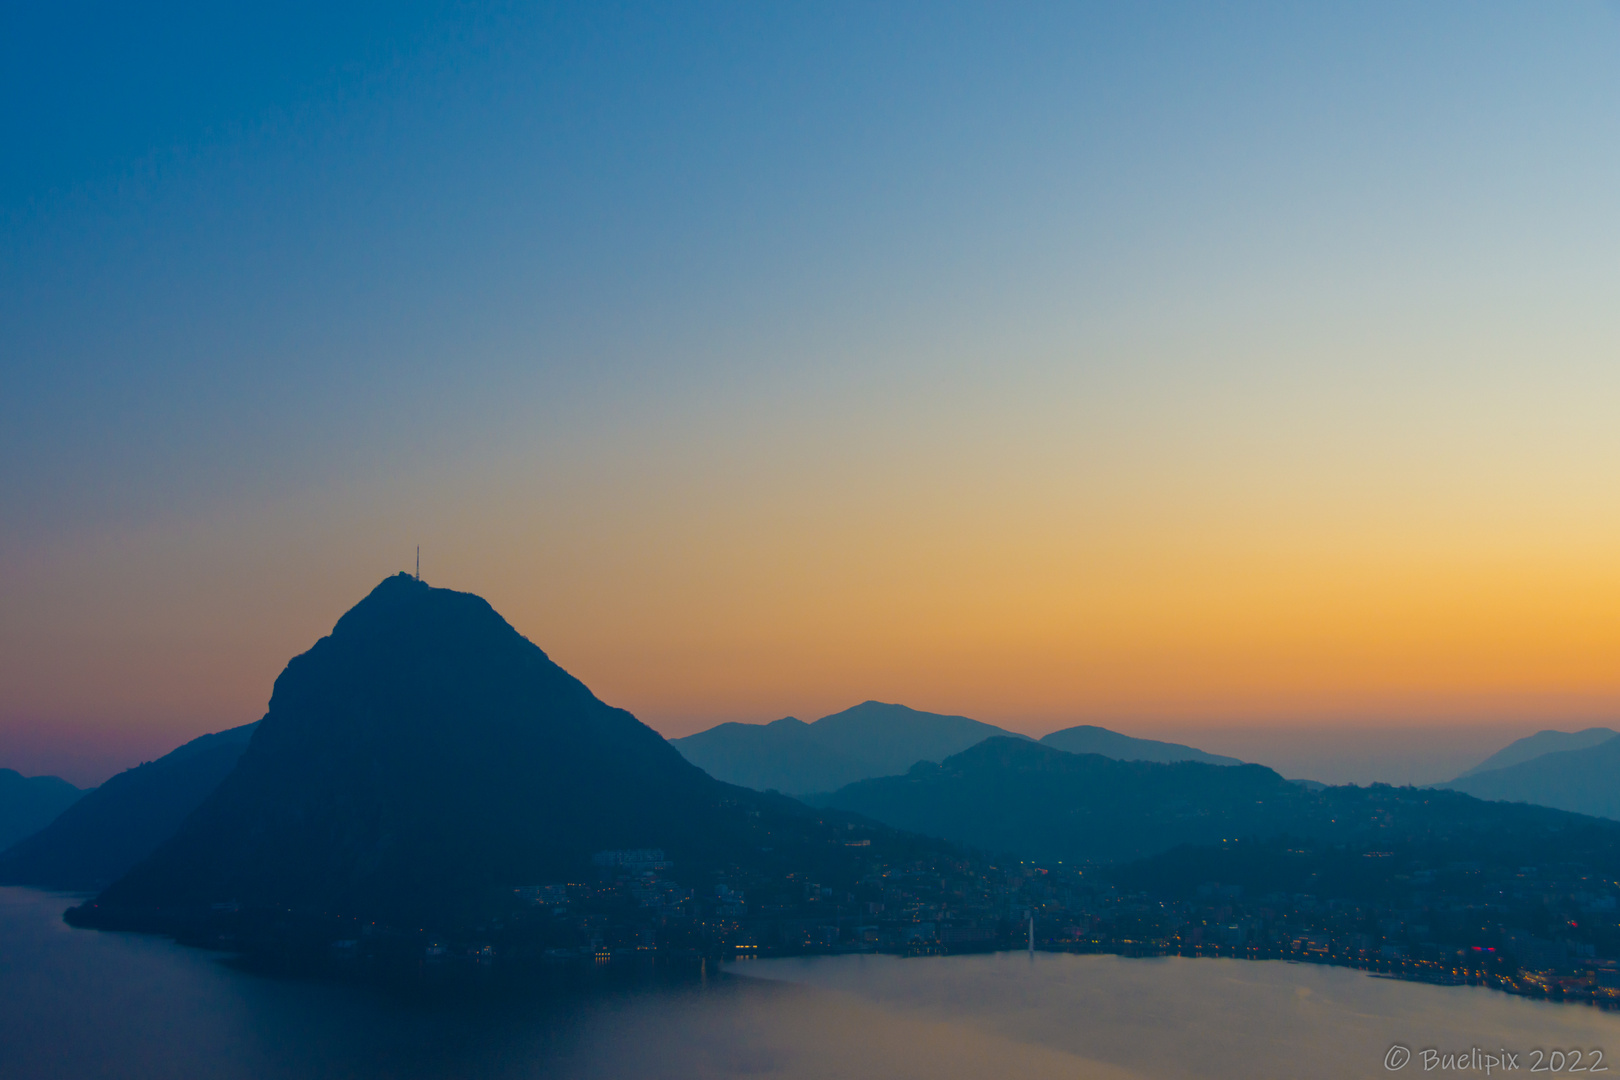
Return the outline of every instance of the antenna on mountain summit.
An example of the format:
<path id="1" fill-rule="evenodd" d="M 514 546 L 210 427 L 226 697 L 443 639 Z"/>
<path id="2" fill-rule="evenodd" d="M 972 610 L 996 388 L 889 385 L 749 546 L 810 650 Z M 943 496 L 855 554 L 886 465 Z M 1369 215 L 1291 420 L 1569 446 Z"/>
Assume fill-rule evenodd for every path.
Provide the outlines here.
<path id="1" fill-rule="evenodd" d="M 416 548 L 416 567 L 415 576 L 417 581 L 420 582 L 420 547 L 419 544 Z"/>

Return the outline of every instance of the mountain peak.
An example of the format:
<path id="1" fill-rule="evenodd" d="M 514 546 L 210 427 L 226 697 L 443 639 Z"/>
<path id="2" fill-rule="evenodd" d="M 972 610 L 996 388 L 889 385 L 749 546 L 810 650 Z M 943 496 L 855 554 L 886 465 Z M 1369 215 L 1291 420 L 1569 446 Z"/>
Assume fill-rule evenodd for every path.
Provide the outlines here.
<path id="1" fill-rule="evenodd" d="M 1167 763 L 1181 761 L 1192 761 L 1226 766 L 1242 764 L 1238 759 L 1209 753 L 1190 746 L 1128 736 L 1100 726 L 1083 724 L 1053 732 L 1042 738 L 1041 743 L 1069 753 L 1097 754 L 1118 760 L 1134 760 Z"/>
<path id="2" fill-rule="evenodd" d="M 1548 729 L 1514 741 L 1479 764 L 1459 775 L 1456 779 L 1463 780 L 1485 773 L 1514 766 L 1551 753 L 1583 750 L 1593 748 L 1615 738 L 1618 733 L 1607 727 L 1594 727 L 1574 732 L 1565 732 Z"/>
<path id="3" fill-rule="evenodd" d="M 269 708 L 239 763 L 172 839 L 102 895 L 103 907 L 156 909 L 243 899 L 261 904 L 398 914 L 413 907 L 467 910 L 503 882 L 560 879 L 580 872 L 595 849 L 662 847 L 699 861 L 716 852 L 731 824 L 715 818 L 727 790 L 684 760 L 662 737 L 627 712 L 608 706 L 515 630 L 482 598 L 395 575 L 377 586 L 277 677 Z"/>
<path id="4" fill-rule="evenodd" d="M 401 571 L 384 579 L 340 618 L 334 628 L 332 636 L 354 633 L 382 633 L 390 623 L 431 620 L 443 630 L 450 630 L 461 624 L 480 622 L 517 633 L 484 599 L 474 594 L 429 585 Z M 447 624 L 443 621 L 447 618 L 454 622 Z"/>
<path id="5" fill-rule="evenodd" d="M 920 762 L 937 764 L 988 739 L 1034 744 L 1027 736 L 963 716 L 929 713 L 900 704 L 871 700 L 806 724 L 788 717 L 768 724 L 725 723 L 697 734 L 672 741 L 686 758 L 721 780 L 761 790 L 773 789 L 805 795 L 831 792 L 847 784 L 876 777 L 902 775 Z M 1058 751 L 1100 755 L 1118 760 L 1195 761 L 1220 765 L 1240 765 L 1237 759 L 1209 754 L 1195 748 L 1126 736 L 1094 725 L 1080 725 L 1047 736 L 1039 742 Z"/>
<path id="6" fill-rule="evenodd" d="M 966 717 L 925 712 L 900 704 L 869 700 L 808 724 L 791 717 L 764 724 L 727 723 L 672 742 L 687 759 L 721 780 L 761 790 L 776 790 L 798 794 L 831 791 L 852 782 L 874 776 L 903 774 L 919 761 L 937 762 L 991 736 L 1024 737 Z"/>
<path id="7" fill-rule="evenodd" d="M 815 800 L 817 805 L 853 812 L 894 827 L 942 837 L 986 851 L 1015 851 L 1022 857 L 1107 861 L 1145 856 L 1181 843 L 1210 843 L 1288 821 L 1290 810 L 1309 801 L 1309 795 L 1261 765 L 1224 766 L 1186 761 L 1167 763 L 1115 759 L 1096 753 L 1076 754 L 1022 738 L 989 737 L 935 765 L 920 763 L 904 775 L 863 780 Z"/>
<path id="8" fill-rule="evenodd" d="M 1576 733 L 1543 732 L 1511 745 L 1491 760 L 1510 762 L 1499 767 L 1474 769 L 1444 786 L 1483 799 L 1531 803 L 1585 814 L 1620 820 L 1620 736 L 1603 729 L 1589 729 Z M 1556 748 L 1515 761 L 1514 756 L 1526 752 L 1526 743 L 1530 752 L 1550 745 Z M 1601 741 L 1590 743 L 1585 740 L 1601 735 Z M 1545 735 L 1558 735 L 1556 740 L 1541 739 Z"/>
<path id="9" fill-rule="evenodd" d="M 947 768 L 962 767 L 984 762 L 994 762 L 1005 765 L 1037 765 L 1049 762 L 1066 760 L 1070 755 L 1065 752 L 1029 739 L 1005 735 L 990 737 L 948 758 L 942 764 Z"/>
<path id="10" fill-rule="evenodd" d="M 792 716 L 786 716 L 770 723 L 764 726 L 771 728 L 788 730 L 803 729 L 808 728 L 810 725 L 796 717 Z"/>

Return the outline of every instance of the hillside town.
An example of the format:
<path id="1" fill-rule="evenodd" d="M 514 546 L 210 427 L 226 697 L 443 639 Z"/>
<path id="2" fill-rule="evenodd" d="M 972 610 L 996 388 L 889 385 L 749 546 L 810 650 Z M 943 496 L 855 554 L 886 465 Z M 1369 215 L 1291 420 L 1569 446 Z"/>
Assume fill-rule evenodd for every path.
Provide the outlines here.
<path id="1" fill-rule="evenodd" d="M 514 887 L 511 912 L 467 940 L 419 942 L 424 971 L 474 967 L 617 976 L 660 969 L 705 968 L 762 957 L 869 952 L 921 956 L 1013 949 L 1151 957 L 1213 957 L 1317 963 L 1357 968 L 1373 975 L 1433 983 L 1481 985 L 1516 994 L 1620 1009 L 1620 883 L 1578 866 L 1525 866 L 1503 874 L 1470 863 L 1420 868 L 1397 875 L 1404 892 L 1389 904 L 1309 893 L 1255 892 L 1239 884 L 1205 881 L 1178 896 L 1132 888 L 1124 868 L 932 857 L 904 865 L 873 865 L 855 881 L 762 881 L 722 875 L 700 887 L 685 882 L 662 850 L 601 851 L 594 859 L 592 880 Z M 383 956 L 393 951 L 361 936 L 332 946 L 338 957 Z M 1345 857 L 1373 860 L 1394 858 L 1384 852 L 1345 852 Z"/>

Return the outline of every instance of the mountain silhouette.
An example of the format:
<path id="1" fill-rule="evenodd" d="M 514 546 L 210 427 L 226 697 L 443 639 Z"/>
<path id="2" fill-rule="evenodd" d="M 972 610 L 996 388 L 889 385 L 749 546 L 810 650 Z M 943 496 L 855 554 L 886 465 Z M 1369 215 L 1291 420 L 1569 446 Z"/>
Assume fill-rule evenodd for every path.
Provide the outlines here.
<path id="1" fill-rule="evenodd" d="M 900 774 L 919 761 L 938 761 L 993 736 L 1024 737 L 967 717 L 924 712 L 896 704 L 869 701 L 808 724 L 791 716 L 768 724 L 727 723 L 671 742 L 689 760 L 720 780 L 759 790 L 777 790 L 793 794 L 831 791 L 862 778 Z"/>
<path id="2" fill-rule="evenodd" d="M 78 924 L 163 929 L 220 903 L 248 911 L 341 915 L 405 926 L 461 925 L 501 909 L 517 884 L 588 880 L 592 853 L 613 849 L 662 848 L 689 882 L 712 882 L 717 869 L 744 865 L 761 876 L 849 869 L 859 853 L 879 853 L 889 833 L 856 850 L 845 844 L 843 826 L 797 803 L 720 783 L 686 760 L 668 742 L 629 713 L 605 704 L 476 596 L 428 586 L 403 573 L 385 580 L 278 676 L 267 712 L 233 771 L 154 853 L 69 918 Z"/>
<path id="3" fill-rule="evenodd" d="M 1092 754 L 1077 755 L 1021 740 L 994 737 L 938 764 L 920 763 L 906 775 L 862 781 L 816 800 L 816 804 L 857 813 L 891 826 L 1023 858 L 1084 862 L 1113 862 L 1145 858 L 1186 846 L 1219 847 L 1224 841 L 1289 836 L 1345 842 L 1462 844 L 1489 845 L 1493 836 L 1542 837 L 1520 845 L 1528 849 L 1577 833 L 1618 850 L 1620 828 L 1557 810 L 1482 801 L 1463 794 L 1430 789 L 1345 786 L 1309 790 L 1260 765 L 1217 766 L 1196 762 L 1161 763 L 1115 760 Z"/>
<path id="4" fill-rule="evenodd" d="M 84 795 L 83 791 L 65 780 L 54 776 L 25 777 L 13 769 L 0 769 L 0 849 L 38 831 Z"/>
<path id="5" fill-rule="evenodd" d="M 1533 804 L 1606 818 L 1620 820 L 1620 736 L 1614 736 L 1596 745 L 1541 754 L 1524 761 L 1488 771 L 1469 773 L 1443 786 L 1481 799 Z"/>
<path id="6" fill-rule="evenodd" d="M 813 732 L 814 726 L 792 716 L 768 724 L 726 723 L 688 737 L 670 740 L 686 759 L 718 779 L 757 790 L 776 790 L 794 793 L 832 789 L 873 774 L 870 765 L 856 757 L 823 744 Z"/>
<path id="7" fill-rule="evenodd" d="M 1305 792 L 1262 765 L 1219 766 L 1189 761 L 1171 764 L 1117 760 L 1094 754 L 1072 754 L 1032 741 L 993 737 L 939 763 L 919 763 L 903 776 L 867 779 L 815 800 L 818 805 L 854 812 L 885 824 L 995 852 L 1006 852 L 1029 858 L 1074 861 L 1112 861 L 1138 858 L 1184 843 L 1207 844 L 1267 827 L 1270 820 L 1287 817 Z"/>
<path id="8" fill-rule="evenodd" d="M 1211 754 L 1186 745 L 1131 737 L 1105 728 L 1091 725 L 1080 725 L 1051 733 L 1038 740 L 1043 744 L 1065 752 L 1079 754 L 1095 754 L 1121 761 L 1145 761 L 1166 763 L 1184 761 L 1192 761 L 1224 766 L 1244 764 L 1239 759 Z"/>
<path id="9" fill-rule="evenodd" d="M 1519 764 L 1550 753 L 1583 750 L 1606 742 L 1620 734 L 1605 727 L 1594 727 L 1571 733 L 1547 730 L 1517 740 L 1460 775 L 1457 780 Z"/>
<path id="10" fill-rule="evenodd" d="M 791 716 L 768 724 L 725 723 L 691 736 L 671 740 L 686 758 L 721 780 L 759 790 L 777 790 L 798 795 L 830 792 L 860 780 L 902 774 L 918 762 L 940 762 L 991 737 L 1027 738 L 969 717 L 926 712 L 895 704 L 870 701 L 808 724 Z M 1064 751 L 1097 754 L 1121 760 L 1174 761 L 1188 760 L 1225 765 L 1241 764 L 1237 759 L 1212 755 L 1188 746 L 1130 737 L 1099 727 L 1083 725 L 1052 733 L 1039 741 Z"/>
<path id="11" fill-rule="evenodd" d="M 104 887 L 153 852 L 234 768 L 257 724 L 250 724 L 194 739 L 161 758 L 124 771 L 74 803 L 46 827 L 0 853 L 0 884 L 71 890 L 90 890 Z"/>

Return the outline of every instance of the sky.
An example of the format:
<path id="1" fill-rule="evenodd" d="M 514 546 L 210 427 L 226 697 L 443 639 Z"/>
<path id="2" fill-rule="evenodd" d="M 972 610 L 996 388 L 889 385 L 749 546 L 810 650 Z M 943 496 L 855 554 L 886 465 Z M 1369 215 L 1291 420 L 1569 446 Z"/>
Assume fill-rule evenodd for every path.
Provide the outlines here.
<path id="1" fill-rule="evenodd" d="M 198 734 L 258 719 L 279 669 L 421 545 L 424 580 L 478 593 L 599 695 L 674 737 L 726 721 L 818 716 L 870 698 L 972 716 L 1036 735 L 1082 721 L 1221 749 L 1256 746 L 1326 779 L 1414 778 L 1543 727 L 1571 729 L 1620 719 L 1620 57 L 1620 5 L 1525 4 L 298 4 L 10 5 L 0 20 L 0 689 L 0 765 L 91 783 Z"/>

